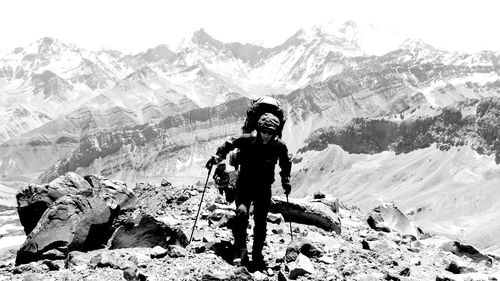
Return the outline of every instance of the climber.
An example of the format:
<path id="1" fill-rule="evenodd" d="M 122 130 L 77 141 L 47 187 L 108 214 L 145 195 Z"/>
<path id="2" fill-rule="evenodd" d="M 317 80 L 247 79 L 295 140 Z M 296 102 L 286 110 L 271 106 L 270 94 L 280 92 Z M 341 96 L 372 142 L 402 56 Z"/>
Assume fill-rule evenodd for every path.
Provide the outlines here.
<path id="1" fill-rule="evenodd" d="M 239 137 L 230 139 L 217 149 L 217 153 L 207 163 L 207 168 L 220 163 L 231 150 L 240 149 L 240 167 L 236 185 L 236 215 L 232 229 L 235 247 L 237 252 L 233 264 L 238 265 L 248 265 L 246 239 L 250 204 L 254 203 L 254 238 L 252 252 L 252 267 L 258 271 L 266 266 L 262 252 L 266 236 L 266 220 L 271 197 L 271 186 L 274 181 L 274 171 L 275 165 L 279 161 L 281 181 L 285 194 L 289 194 L 291 190 L 290 179 L 291 162 L 286 144 L 277 137 L 280 120 L 272 114 L 266 113 L 259 118 L 256 127 L 257 135 L 245 134 Z"/>

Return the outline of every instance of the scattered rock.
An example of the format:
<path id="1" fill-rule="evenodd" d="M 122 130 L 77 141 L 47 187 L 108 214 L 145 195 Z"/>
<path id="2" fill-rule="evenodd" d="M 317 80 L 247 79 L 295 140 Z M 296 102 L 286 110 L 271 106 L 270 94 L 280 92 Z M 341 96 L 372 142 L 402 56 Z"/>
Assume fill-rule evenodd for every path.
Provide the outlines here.
<path id="1" fill-rule="evenodd" d="M 316 202 L 308 203 L 290 199 L 290 204 L 285 199 L 281 199 L 273 197 L 269 211 L 272 213 L 278 213 L 282 214 L 285 220 L 295 222 L 300 224 L 313 225 L 328 231 L 333 231 L 340 235 L 341 233 L 341 224 L 339 216 L 335 213 L 327 206 L 325 204 Z"/>
<path id="2" fill-rule="evenodd" d="M 186 193 L 183 193 L 179 195 L 176 200 L 176 204 L 180 205 L 181 204 L 185 202 L 191 198 L 191 196 L 190 195 Z"/>
<path id="3" fill-rule="evenodd" d="M 404 235 L 411 235 L 415 237 L 419 237 L 419 232 L 417 228 L 398 208 L 393 202 L 387 202 L 375 208 L 369 215 L 367 221 L 371 228 L 378 231 L 389 232 L 392 230 L 394 230 Z"/>
<path id="4" fill-rule="evenodd" d="M 273 223 L 275 224 L 279 224 L 285 221 L 282 215 L 281 214 L 277 214 L 269 213 L 267 217 L 267 222 Z"/>
<path id="5" fill-rule="evenodd" d="M 220 221 L 224 218 L 226 221 L 231 217 L 233 217 L 233 212 L 231 211 L 219 209 L 217 209 L 211 212 L 207 219 L 214 221 Z"/>
<path id="6" fill-rule="evenodd" d="M 405 267 L 404 269 L 399 272 L 399 275 L 409 277 L 411 272 L 410 268 L 409 267 Z"/>
<path id="7" fill-rule="evenodd" d="M 165 257 L 168 253 L 168 251 L 164 248 L 160 246 L 156 246 L 152 248 L 151 253 L 151 258 L 161 258 Z"/>
<path id="8" fill-rule="evenodd" d="M 300 251 L 301 253 L 310 258 L 315 257 L 319 257 L 323 256 L 324 252 L 324 251 L 321 246 L 320 247 L 317 243 L 311 242 L 306 242 L 302 244 Z"/>
<path id="9" fill-rule="evenodd" d="M 285 258 L 286 262 L 291 262 L 295 260 L 300 253 L 310 258 L 323 256 L 324 252 L 319 244 L 314 242 L 300 239 L 301 240 L 295 240 L 290 243 L 287 248 L 285 254 Z"/>
<path id="10" fill-rule="evenodd" d="M 447 251 L 451 252 L 456 255 L 459 256 L 466 256 L 470 258 L 475 262 L 480 262 L 484 261 L 485 262 L 487 266 L 492 266 L 493 261 L 492 258 L 479 252 L 479 251 L 472 246 L 459 243 L 460 242 L 452 241 L 448 241 L 450 242 L 445 242 L 440 248 Z"/>
<path id="11" fill-rule="evenodd" d="M 204 281 L 227 281 L 231 280 L 232 275 L 230 273 L 226 272 L 218 271 L 220 272 L 212 272 L 206 273 L 203 275 L 201 280 Z"/>
<path id="12" fill-rule="evenodd" d="M 137 260 L 134 256 L 126 255 L 119 255 L 118 253 L 111 251 L 105 251 L 96 255 L 90 259 L 89 266 L 92 268 L 102 268 L 107 267 L 115 269 L 125 269 L 129 267 L 137 267 Z"/>
<path id="13" fill-rule="evenodd" d="M 139 281 L 138 274 L 138 270 L 137 266 L 133 265 L 128 267 L 123 270 L 123 276 L 125 280 L 130 281 Z"/>
<path id="14" fill-rule="evenodd" d="M 437 248 L 443 244 L 443 239 L 426 239 L 418 240 L 416 236 L 397 232 L 390 228 L 391 232 L 375 232 L 367 226 L 360 211 L 342 207 L 342 219 L 346 220 L 344 233 L 340 236 L 331 231 L 301 224 L 294 224 L 295 231 L 293 240 L 289 245 L 288 225 L 271 224 L 285 219 L 281 213 L 269 215 L 269 234 L 264 252 L 269 265 L 267 271 L 257 271 L 251 274 L 244 268 L 237 268 L 225 262 L 231 262 L 234 254 L 230 229 L 218 228 L 216 224 L 201 220 L 193 241 L 186 249 L 179 245 L 155 242 L 158 237 L 164 237 L 164 225 L 174 229 L 191 229 L 191 224 L 185 219 L 194 217 L 199 200 L 189 200 L 182 205 L 176 205 L 176 188 L 159 188 L 155 189 L 173 195 L 165 206 L 163 194 L 158 193 L 159 201 L 148 201 L 164 214 L 161 219 L 151 216 L 150 221 L 144 224 L 145 212 L 150 207 L 133 209 L 127 207 L 113 220 L 112 227 L 127 232 L 136 231 L 134 235 L 120 237 L 132 245 L 141 241 L 140 237 L 150 241 L 152 249 L 139 249 L 99 250 L 89 253 L 72 251 L 66 247 L 56 247 L 42 254 L 44 261 L 29 264 L 24 268 L 0 267 L 0 277 L 3 269 L 10 274 L 16 272 L 19 281 L 30 273 L 40 273 L 44 280 L 156 280 L 169 280 L 174 277 L 189 280 L 355 280 L 363 281 L 380 280 L 462 280 L 485 279 L 494 274 L 482 264 L 473 265 L 466 254 L 458 255 L 453 263 L 448 260 L 454 256 Z M 204 208 L 211 220 L 217 219 L 216 215 L 232 210 L 232 206 L 216 203 Z M 330 199 L 322 198 L 312 203 L 306 200 L 297 200 L 299 205 L 332 207 L 321 201 Z M 208 200 L 214 202 L 217 190 L 207 190 Z M 249 234 L 249 250 L 253 238 L 250 230 L 254 221 L 250 221 Z M 458 251 L 457 246 L 451 242 L 448 251 Z M 148 226 L 143 231 L 136 228 L 142 224 Z M 65 265 L 58 259 L 66 255 Z M 155 188 L 151 187 L 148 192 L 154 196 Z M 80 190 L 75 196 L 86 196 Z M 141 274 L 141 270 L 148 271 L 148 276 Z M 455 277 L 451 274 L 465 274 Z M 477 270 L 478 274 L 468 274 Z M 318 214 L 311 215 L 315 220 Z M 167 255 L 171 257 L 158 260 Z M 420 253 L 410 252 L 417 249 Z M 478 253 L 465 251 L 473 255 Z M 60 270 L 63 266 L 69 270 Z M 126 237 L 133 237 L 129 242 Z M 109 207 L 109 201 L 104 200 Z"/>
<path id="15" fill-rule="evenodd" d="M 60 259 L 64 259 L 66 258 L 65 254 L 61 251 L 57 249 L 53 249 L 46 252 L 42 253 L 41 258 L 43 259 L 56 260 Z"/>
<path id="16" fill-rule="evenodd" d="M 392 241 L 383 239 L 384 240 L 364 240 L 362 241 L 362 245 L 363 249 L 370 250 L 380 253 L 391 253 L 397 250 L 398 250 L 398 248 L 397 244 Z"/>
<path id="17" fill-rule="evenodd" d="M 15 274 L 19 274 L 29 272 L 36 273 L 40 273 L 44 271 L 44 270 L 41 265 L 35 262 L 29 262 L 31 263 L 24 264 L 14 267 L 13 272 Z"/>
<path id="18" fill-rule="evenodd" d="M 150 255 L 151 254 L 149 254 L 138 252 L 139 253 L 135 253 L 134 256 L 136 260 L 137 265 L 140 267 L 147 267 L 148 264 L 152 259 Z"/>
<path id="19" fill-rule="evenodd" d="M 287 263 L 294 262 L 297 258 L 300 253 L 300 246 L 299 248 L 297 244 L 292 244 L 287 247 L 285 255 L 285 262 Z"/>
<path id="20" fill-rule="evenodd" d="M 324 194 L 321 192 L 318 191 L 314 193 L 313 198 L 316 199 L 322 199 L 326 197 L 325 194 Z"/>
<path id="21" fill-rule="evenodd" d="M 171 186 L 172 184 L 168 181 L 166 179 L 162 179 L 161 184 L 162 188 L 163 187 Z"/>
<path id="22" fill-rule="evenodd" d="M 322 198 L 320 199 L 314 199 L 310 202 L 314 202 L 321 203 L 329 207 L 334 213 L 339 214 L 340 204 L 340 202 L 338 198 L 334 199 L 328 198 Z"/>
<path id="23" fill-rule="evenodd" d="M 87 265 L 89 261 L 85 256 L 83 252 L 75 251 L 71 251 L 67 256 L 65 263 L 65 268 L 67 269 L 74 270 L 78 270 L 87 268 Z"/>
<path id="24" fill-rule="evenodd" d="M 463 266 L 458 265 L 455 261 L 451 261 L 445 268 L 445 270 L 446 270 L 453 273 L 454 274 L 460 274 L 476 272 L 478 271 L 473 268 L 471 268 Z"/>
<path id="25" fill-rule="evenodd" d="M 355 264 L 351 263 L 346 263 L 341 269 L 342 274 L 344 277 L 349 276 L 351 276 L 358 270 Z"/>
<path id="26" fill-rule="evenodd" d="M 60 270 L 58 269 L 62 268 L 55 262 L 51 260 L 44 260 L 42 263 L 42 264 L 47 266 L 50 271 Z"/>
<path id="27" fill-rule="evenodd" d="M 284 230 L 282 229 L 272 229 L 272 233 L 275 234 L 282 235 L 284 232 Z"/>
<path id="28" fill-rule="evenodd" d="M 326 264 L 331 264 L 335 263 L 335 260 L 331 257 L 325 256 L 323 256 L 321 257 L 317 260 Z"/>
<path id="29" fill-rule="evenodd" d="M 165 216 L 155 217 L 156 220 L 163 222 L 163 223 L 172 227 L 177 227 L 181 225 L 182 223 L 182 221 L 173 217 L 174 216 L 168 215 L 163 215 Z"/>
<path id="30" fill-rule="evenodd" d="M 187 256 L 188 253 L 185 248 L 175 245 L 170 245 L 168 249 L 168 255 L 172 258 L 176 258 L 183 257 Z"/>
<path id="31" fill-rule="evenodd" d="M 290 269 L 289 279 L 293 280 L 297 279 L 300 276 L 302 276 L 306 274 L 312 274 L 316 273 L 314 267 L 309 258 L 302 254 L 299 254 L 296 260 L 293 264 L 289 265 Z"/>
<path id="32" fill-rule="evenodd" d="M 205 273 L 202 277 L 201 281 L 229 281 L 234 280 L 249 281 L 254 280 L 253 276 L 249 273 L 246 267 L 238 267 L 232 272 L 219 271 L 215 272 L 211 272 Z"/>

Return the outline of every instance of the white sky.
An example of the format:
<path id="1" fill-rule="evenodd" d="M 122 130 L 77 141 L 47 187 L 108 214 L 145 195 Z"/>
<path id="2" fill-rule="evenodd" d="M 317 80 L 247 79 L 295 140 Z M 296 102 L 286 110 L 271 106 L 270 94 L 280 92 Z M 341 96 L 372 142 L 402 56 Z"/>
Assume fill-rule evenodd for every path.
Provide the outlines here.
<path id="1" fill-rule="evenodd" d="M 325 22 L 331 19 L 346 18 L 361 19 L 380 27 L 418 37 L 438 47 L 471 52 L 486 49 L 498 51 L 500 47 L 499 29 L 500 25 L 500 1 L 494 0 L 455 1 L 441 0 L 358 0 L 344 1 L 322 0 L 249 0 L 245 1 L 233 0 L 187 0 L 177 1 L 143 0 L 87 0 L 83 1 L 69 0 L 1 0 L 0 5 L 0 50 L 9 51 L 16 47 L 25 45 L 41 37 L 52 37 L 86 48 L 95 49 L 106 47 L 129 52 L 139 52 L 160 44 L 166 44 L 175 49 L 180 39 L 191 37 L 192 32 L 202 27 L 215 38 L 224 42 L 238 41 L 243 43 L 250 42 L 272 47 L 281 43 L 301 28 Z"/>

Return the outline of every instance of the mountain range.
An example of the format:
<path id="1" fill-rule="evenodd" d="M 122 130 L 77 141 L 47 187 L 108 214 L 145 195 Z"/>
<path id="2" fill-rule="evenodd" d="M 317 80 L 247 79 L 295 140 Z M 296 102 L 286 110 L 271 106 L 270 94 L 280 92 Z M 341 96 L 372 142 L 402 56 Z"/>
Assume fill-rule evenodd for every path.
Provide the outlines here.
<path id="1" fill-rule="evenodd" d="M 138 54 L 125 54 L 115 50 L 90 51 L 50 38 L 43 38 L 5 54 L 0 59 L 0 187 L 16 187 L 28 182 L 47 182 L 69 171 L 98 174 L 132 183 L 141 180 L 156 181 L 167 178 L 182 185 L 207 178 L 203 163 L 226 138 L 239 133 L 251 98 L 270 94 L 281 102 L 289 118 L 282 136 L 295 156 L 292 174 L 293 196 L 306 196 L 318 190 L 353 202 L 366 210 L 387 199 L 398 201 L 404 211 L 413 213 L 419 223 L 437 232 L 459 237 L 493 253 L 499 250 L 500 241 L 490 239 L 500 227 L 493 225 L 476 233 L 479 223 L 489 223 L 500 208 L 492 199 L 500 177 L 498 165 L 498 127 L 494 117 L 500 94 L 500 52 L 487 51 L 471 54 L 450 52 L 436 48 L 418 39 L 404 37 L 352 21 L 301 29 L 280 45 L 270 48 L 236 42 L 224 43 L 212 37 L 201 28 L 174 50 L 163 44 Z"/>

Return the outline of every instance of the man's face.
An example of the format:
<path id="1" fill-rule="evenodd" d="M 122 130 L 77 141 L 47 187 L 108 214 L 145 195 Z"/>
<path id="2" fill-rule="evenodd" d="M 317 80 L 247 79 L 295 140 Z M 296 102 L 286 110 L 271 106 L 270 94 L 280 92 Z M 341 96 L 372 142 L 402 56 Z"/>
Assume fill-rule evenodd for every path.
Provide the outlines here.
<path id="1" fill-rule="evenodd" d="M 268 131 L 262 131 L 261 133 L 262 141 L 265 145 L 266 144 L 272 140 L 275 136 L 274 132 Z"/>

